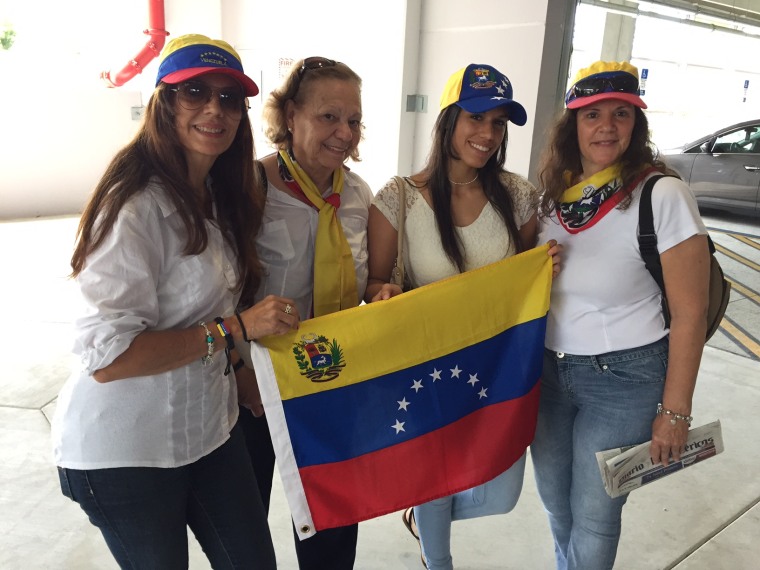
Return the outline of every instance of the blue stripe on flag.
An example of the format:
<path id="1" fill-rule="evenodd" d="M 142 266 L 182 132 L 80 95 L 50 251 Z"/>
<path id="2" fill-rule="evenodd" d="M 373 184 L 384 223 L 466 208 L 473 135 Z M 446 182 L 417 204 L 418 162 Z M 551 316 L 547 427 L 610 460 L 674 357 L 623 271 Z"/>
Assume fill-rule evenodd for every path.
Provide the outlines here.
<path id="1" fill-rule="evenodd" d="M 517 325 L 492 338 L 428 362 L 359 383 L 284 401 L 283 405 L 295 458 L 299 467 L 342 461 L 400 443 L 447 425 L 486 406 L 521 397 L 528 393 L 540 378 L 546 319 L 545 317 Z"/>

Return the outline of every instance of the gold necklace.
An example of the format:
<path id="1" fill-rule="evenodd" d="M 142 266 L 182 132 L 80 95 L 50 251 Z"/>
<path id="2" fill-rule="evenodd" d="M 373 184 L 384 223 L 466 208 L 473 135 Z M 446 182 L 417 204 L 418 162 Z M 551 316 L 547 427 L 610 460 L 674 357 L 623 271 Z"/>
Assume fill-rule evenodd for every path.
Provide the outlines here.
<path id="1" fill-rule="evenodd" d="M 457 182 L 453 180 L 450 178 L 448 178 L 449 182 L 453 185 L 459 186 L 461 185 L 462 186 L 470 184 L 474 182 L 478 179 L 479 175 L 479 171 L 476 171 L 475 177 L 471 180 L 466 182 Z"/>

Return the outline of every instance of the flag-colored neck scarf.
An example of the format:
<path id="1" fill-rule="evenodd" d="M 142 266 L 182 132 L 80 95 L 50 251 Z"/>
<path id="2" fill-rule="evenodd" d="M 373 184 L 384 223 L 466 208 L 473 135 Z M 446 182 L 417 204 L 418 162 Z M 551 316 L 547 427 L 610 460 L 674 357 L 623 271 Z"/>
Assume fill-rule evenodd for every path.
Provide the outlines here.
<path id="1" fill-rule="evenodd" d="M 332 194 L 324 199 L 314 183 L 289 152 L 280 151 L 278 158 L 281 176 L 288 187 L 298 195 L 304 197 L 319 213 L 315 247 L 313 309 L 314 316 L 320 316 L 359 305 L 353 256 L 337 215 L 337 210 L 340 205 L 340 197 L 344 184 L 344 173 L 342 168 L 338 168 L 333 174 L 333 183 Z"/>

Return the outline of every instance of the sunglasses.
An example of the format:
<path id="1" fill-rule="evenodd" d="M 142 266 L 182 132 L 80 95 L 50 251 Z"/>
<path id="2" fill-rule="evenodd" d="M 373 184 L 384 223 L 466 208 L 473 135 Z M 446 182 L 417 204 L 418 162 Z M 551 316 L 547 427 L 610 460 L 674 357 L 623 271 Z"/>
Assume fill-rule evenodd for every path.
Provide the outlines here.
<path id="1" fill-rule="evenodd" d="M 316 56 L 318 57 L 311 57 L 304 59 L 303 63 L 299 69 L 299 77 L 301 77 L 306 71 L 310 70 L 319 69 L 336 66 L 339 62 L 326 58 Z"/>
<path id="2" fill-rule="evenodd" d="M 233 117 L 240 117 L 245 109 L 250 109 L 248 101 L 239 87 L 228 87 L 220 89 L 216 89 L 200 81 L 187 81 L 169 89 L 176 93 L 177 101 L 184 109 L 192 111 L 197 110 L 210 102 L 213 96 L 217 96 L 221 109 Z"/>
<path id="3" fill-rule="evenodd" d="M 633 94 L 639 95 L 639 83 L 638 78 L 628 73 L 618 73 L 618 74 L 601 77 L 599 76 L 594 76 L 578 81 L 570 90 L 567 95 L 565 103 L 567 104 L 580 97 L 588 97 L 602 93 L 617 92 Z"/>

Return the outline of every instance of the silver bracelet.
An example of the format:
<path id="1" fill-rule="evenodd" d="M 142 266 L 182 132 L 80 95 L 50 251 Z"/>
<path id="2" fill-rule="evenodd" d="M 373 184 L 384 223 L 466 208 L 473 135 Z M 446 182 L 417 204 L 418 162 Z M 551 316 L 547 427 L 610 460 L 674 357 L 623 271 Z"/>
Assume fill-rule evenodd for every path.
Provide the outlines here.
<path id="1" fill-rule="evenodd" d="M 204 366 L 209 364 L 213 361 L 214 349 L 214 338 L 210 331 L 205 322 L 202 321 L 198 323 L 204 330 L 206 336 L 207 350 L 207 354 L 201 358 L 201 362 L 202 362 Z"/>
<path id="2" fill-rule="evenodd" d="M 689 415 L 684 415 L 676 413 L 671 410 L 664 408 L 661 403 L 657 403 L 657 415 L 665 415 L 670 416 L 670 420 L 671 425 L 676 425 L 678 419 L 686 422 L 689 427 L 691 426 L 691 422 L 693 421 L 693 417 Z"/>

